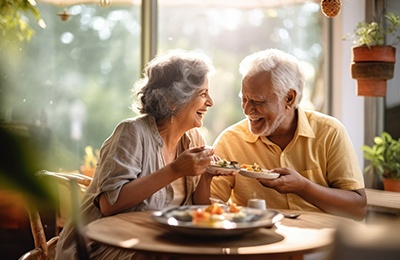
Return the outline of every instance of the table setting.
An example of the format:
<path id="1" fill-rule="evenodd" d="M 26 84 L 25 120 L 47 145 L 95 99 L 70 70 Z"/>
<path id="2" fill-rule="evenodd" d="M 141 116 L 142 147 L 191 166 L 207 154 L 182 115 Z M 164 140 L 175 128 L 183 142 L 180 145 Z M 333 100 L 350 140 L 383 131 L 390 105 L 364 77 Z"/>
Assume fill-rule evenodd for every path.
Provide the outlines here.
<path id="1" fill-rule="evenodd" d="M 223 201 L 217 198 L 210 198 L 210 205 L 191 205 L 172 207 L 157 211 L 139 212 L 129 212 L 99 219 L 85 226 L 85 234 L 89 239 L 106 245 L 134 251 L 146 257 L 151 257 L 167 259 L 202 259 L 206 258 L 231 259 L 264 259 L 267 255 L 269 259 L 302 259 L 305 254 L 328 249 L 332 244 L 336 227 L 340 224 L 346 223 L 353 224 L 352 220 L 320 212 L 300 211 L 285 209 L 273 209 L 267 208 L 265 199 L 256 198 L 250 199 L 246 206 L 239 206 L 234 203 Z M 262 168 L 256 164 L 241 164 L 223 159 L 210 165 L 208 171 L 216 175 L 231 175 L 240 174 L 249 178 L 264 178 L 271 179 L 278 178 L 279 174 Z"/>
<path id="2" fill-rule="evenodd" d="M 231 210 L 232 206 L 218 204 L 218 202 L 208 206 L 185 206 L 168 209 L 161 211 L 153 212 L 152 217 L 154 221 L 166 227 L 172 232 L 194 236 L 211 237 L 228 237 L 246 234 L 254 231 L 260 228 L 269 228 L 282 219 L 284 216 L 277 211 L 273 210 L 268 210 L 249 207 L 236 207 L 234 211 Z M 211 210 L 220 211 L 216 214 L 210 213 Z M 213 207 L 215 209 L 209 209 Z"/>
<path id="3" fill-rule="evenodd" d="M 85 228 L 85 235 L 90 239 L 107 245 L 135 251 L 146 256 L 167 257 L 164 259 L 201 259 L 205 257 L 209 258 L 228 259 L 260 259 L 267 256 L 273 259 L 290 259 L 294 256 L 301 260 L 304 254 L 329 249 L 332 243 L 337 225 L 345 223 L 354 224 L 352 220 L 318 212 L 293 211 L 286 209 L 265 209 L 265 200 L 257 200 L 249 201 L 248 207 L 240 207 L 242 220 L 234 214 L 228 214 L 216 221 L 204 222 L 196 225 L 193 221 L 193 216 L 189 217 L 193 212 L 202 214 L 206 209 L 212 211 L 221 208 L 225 211 L 229 211 L 229 205 L 215 202 L 210 205 L 176 207 L 154 212 L 130 212 L 100 219 L 88 224 Z M 289 214 L 297 214 L 290 218 Z M 228 220 L 228 224 L 224 224 L 224 220 Z"/>

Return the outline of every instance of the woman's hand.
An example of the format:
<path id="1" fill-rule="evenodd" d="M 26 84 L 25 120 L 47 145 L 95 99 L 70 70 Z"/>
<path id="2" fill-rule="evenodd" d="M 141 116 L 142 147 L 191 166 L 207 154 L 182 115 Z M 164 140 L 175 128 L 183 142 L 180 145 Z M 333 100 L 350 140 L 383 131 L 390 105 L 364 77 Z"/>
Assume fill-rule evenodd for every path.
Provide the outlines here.
<path id="1" fill-rule="evenodd" d="M 180 177 L 185 176 L 192 176 L 201 175 L 206 172 L 207 166 L 210 165 L 214 154 L 214 149 L 210 147 L 202 146 L 200 147 L 195 147 L 187 150 L 180 154 L 176 160 L 171 163 L 172 168 Z"/>

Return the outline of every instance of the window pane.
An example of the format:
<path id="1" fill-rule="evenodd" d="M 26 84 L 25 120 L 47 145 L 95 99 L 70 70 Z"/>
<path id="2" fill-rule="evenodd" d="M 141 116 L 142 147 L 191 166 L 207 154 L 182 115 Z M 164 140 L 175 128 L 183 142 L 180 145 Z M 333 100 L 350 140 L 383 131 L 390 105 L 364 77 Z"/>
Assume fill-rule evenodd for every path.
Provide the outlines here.
<path id="1" fill-rule="evenodd" d="M 135 80 L 140 77 L 140 6 L 121 6 L 113 5 L 105 10 L 96 4 L 70 6 L 68 10 L 72 15 L 68 21 L 62 22 L 56 14 L 63 11 L 62 7 L 40 4 L 38 6 L 47 28 L 43 29 L 36 25 L 33 18 L 31 24 L 37 32 L 28 43 L 8 42 L 8 47 L 19 46 L 7 59 L 7 65 L 2 70 L 2 78 L 6 89 L 2 91 L 1 120 L 9 125 L 26 126 L 32 140 L 40 144 L 40 149 L 49 151 L 45 164 L 47 170 L 77 170 L 82 163 L 85 146 L 90 145 L 98 149 L 102 143 L 110 134 L 117 123 L 123 118 L 132 116 L 129 106 L 130 89 Z"/>

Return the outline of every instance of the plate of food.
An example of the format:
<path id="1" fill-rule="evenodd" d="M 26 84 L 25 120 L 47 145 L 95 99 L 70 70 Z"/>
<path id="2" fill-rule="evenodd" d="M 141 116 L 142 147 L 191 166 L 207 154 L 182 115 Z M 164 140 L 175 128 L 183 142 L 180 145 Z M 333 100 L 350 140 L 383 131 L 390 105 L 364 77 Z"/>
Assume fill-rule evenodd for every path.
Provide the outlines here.
<path id="1" fill-rule="evenodd" d="M 279 173 L 271 172 L 270 170 L 262 169 L 258 164 L 254 163 L 253 165 L 247 164 L 243 164 L 242 163 L 240 172 L 238 173 L 246 177 L 253 178 L 258 179 L 256 178 L 269 179 L 275 179 L 279 177 L 280 175 Z"/>
<path id="2" fill-rule="evenodd" d="M 241 168 L 238 162 L 234 161 L 230 161 L 223 159 L 220 160 L 215 162 L 213 162 L 207 167 L 207 171 L 211 173 L 212 174 L 217 174 L 217 172 L 222 175 L 231 175 L 236 173 L 240 171 L 242 169 Z"/>
<path id="3" fill-rule="evenodd" d="M 283 215 L 277 211 L 271 210 L 263 210 L 245 207 L 239 207 L 234 204 L 230 205 L 221 205 L 217 203 L 209 205 L 205 205 L 193 206 L 195 205 L 175 207 L 152 213 L 152 219 L 156 222 L 168 228 L 170 231 L 186 235 L 198 236 L 221 237 L 227 236 L 242 235 L 256 230 L 263 227 L 269 228 L 282 219 Z"/>

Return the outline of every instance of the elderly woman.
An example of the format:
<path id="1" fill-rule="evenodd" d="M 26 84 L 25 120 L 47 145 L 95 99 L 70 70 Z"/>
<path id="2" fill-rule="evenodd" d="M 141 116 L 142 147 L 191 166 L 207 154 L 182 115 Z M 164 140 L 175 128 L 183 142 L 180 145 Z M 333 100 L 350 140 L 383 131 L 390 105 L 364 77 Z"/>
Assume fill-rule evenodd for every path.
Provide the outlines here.
<path id="1" fill-rule="evenodd" d="M 123 120 L 116 127 L 114 131 L 101 147 L 99 159 L 93 180 L 82 201 L 82 217 L 85 224 L 106 216 L 127 212 L 160 210 L 167 207 L 192 204 L 209 204 L 210 184 L 213 176 L 205 170 L 212 160 L 213 150 L 206 147 L 204 138 L 198 130 L 208 109 L 213 103 L 208 91 L 208 77 L 214 69 L 208 58 L 200 53 L 174 50 L 149 62 L 144 71 L 144 78 L 135 84 L 139 105 L 140 116 Z M 77 259 L 73 224 L 69 220 L 62 232 L 57 247 L 57 259 Z M 97 259 L 131 259 L 133 253 L 98 245 L 91 245 L 90 257 Z"/>

